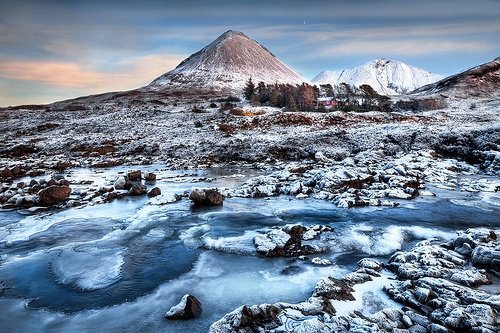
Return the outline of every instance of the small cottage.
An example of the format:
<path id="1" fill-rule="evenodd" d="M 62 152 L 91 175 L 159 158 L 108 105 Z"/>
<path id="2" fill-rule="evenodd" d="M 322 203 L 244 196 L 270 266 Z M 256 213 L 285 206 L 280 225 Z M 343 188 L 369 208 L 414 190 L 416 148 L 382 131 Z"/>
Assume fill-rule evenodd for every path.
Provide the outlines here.
<path id="1" fill-rule="evenodd" d="M 326 108 L 338 107 L 338 102 L 335 98 L 331 97 L 319 97 L 317 100 L 317 107 L 322 106 L 323 106 Z"/>

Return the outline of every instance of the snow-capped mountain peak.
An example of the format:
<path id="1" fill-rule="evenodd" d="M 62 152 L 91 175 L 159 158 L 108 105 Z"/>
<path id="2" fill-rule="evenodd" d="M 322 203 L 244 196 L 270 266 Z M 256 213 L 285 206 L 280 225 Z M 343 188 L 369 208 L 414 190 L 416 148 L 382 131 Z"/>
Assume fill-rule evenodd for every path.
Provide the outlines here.
<path id="1" fill-rule="evenodd" d="M 195 87 L 228 88 L 235 90 L 242 89 L 249 78 L 256 82 L 262 81 L 266 83 L 284 83 L 299 84 L 306 81 L 298 74 L 286 65 L 259 43 L 240 32 L 229 30 L 224 33 L 207 46 L 184 60 L 173 70 L 154 80 L 149 87 L 159 89 L 166 87 L 184 86 Z"/>
<path id="2" fill-rule="evenodd" d="M 345 70 L 335 71 L 323 71 L 311 81 L 316 84 L 338 84 L 344 82 L 356 86 L 367 84 L 373 87 L 377 92 L 387 95 L 392 95 L 403 94 L 414 90 L 419 87 L 437 81 L 443 77 L 420 68 L 414 67 L 398 61 L 383 59 L 377 59 L 360 66 Z"/>

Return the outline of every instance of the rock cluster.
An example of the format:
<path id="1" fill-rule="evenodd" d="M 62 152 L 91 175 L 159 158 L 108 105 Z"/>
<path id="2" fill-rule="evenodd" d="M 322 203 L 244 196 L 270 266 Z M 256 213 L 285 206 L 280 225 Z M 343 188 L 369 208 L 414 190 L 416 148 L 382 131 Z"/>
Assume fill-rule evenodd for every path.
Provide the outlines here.
<path id="1" fill-rule="evenodd" d="M 223 204 L 224 198 L 222 194 L 216 189 L 193 189 L 189 195 L 189 199 L 193 202 L 195 206 L 219 206 Z"/>
<path id="2" fill-rule="evenodd" d="M 18 182 L 17 184 L 5 185 L 0 188 L 0 203 L 2 208 L 26 208 L 32 211 L 43 210 L 43 207 L 47 207 L 61 204 L 67 200 L 71 193 L 70 182 L 60 175 L 56 175 L 48 180 L 42 179 L 38 180 L 32 179 L 29 183 L 23 182 Z"/>
<path id="3" fill-rule="evenodd" d="M 161 195 L 161 191 L 159 187 L 154 187 L 148 192 L 146 187 L 141 180 L 143 178 L 140 170 L 129 171 L 126 176 L 118 176 L 114 183 L 107 186 L 102 186 L 98 188 L 90 186 L 94 182 L 90 181 L 70 181 L 60 174 L 54 174 L 50 180 L 42 179 L 37 180 L 32 179 L 28 182 L 22 182 L 14 183 L 12 177 L 10 183 L 4 183 L 0 188 L 0 207 L 10 209 L 21 209 L 26 213 L 34 213 L 46 210 L 49 208 L 67 208 L 79 206 L 91 205 L 108 202 L 127 196 L 141 196 L 147 193 L 150 198 Z M 144 178 L 149 182 L 153 182 L 156 177 L 155 173 L 148 172 Z M 9 169 L 4 169 L 3 174 L 10 176 L 6 170 L 13 171 Z M 18 175 L 24 172 L 14 170 Z M 179 197 L 175 197 L 175 201 L 179 200 Z M 59 162 L 60 167 L 64 166 Z"/>
<path id="4" fill-rule="evenodd" d="M 327 226 L 320 226 L 306 227 L 299 224 L 287 225 L 281 228 L 271 229 L 264 233 L 256 235 L 254 239 L 255 246 L 258 253 L 267 257 L 283 257 L 298 256 L 324 252 L 329 250 L 327 243 L 328 238 L 332 236 L 333 229 Z"/>
<path id="5" fill-rule="evenodd" d="M 466 163 L 453 160 L 441 160 L 435 158 L 435 153 L 431 151 L 414 153 L 403 155 L 398 158 L 388 160 L 385 155 L 374 151 L 358 153 L 354 158 L 346 158 L 339 162 L 331 161 L 319 163 L 309 165 L 292 163 L 280 171 L 275 172 L 269 175 L 255 177 L 242 184 L 241 188 L 232 191 L 229 195 L 244 197 L 263 197 L 276 196 L 282 194 L 304 198 L 310 196 L 320 199 L 328 200 L 340 207 L 346 208 L 357 206 L 398 206 L 397 200 L 408 200 L 420 195 L 435 195 L 425 189 L 425 184 L 429 183 L 439 187 L 475 192 L 479 190 L 491 192 L 495 191 L 500 184 L 485 185 L 484 183 L 471 181 L 461 183 L 458 178 L 459 173 L 477 174 L 480 170 Z"/>
<path id="6" fill-rule="evenodd" d="M 101 187 L 98 192 L 94 194 L 92 200 L 95 200 L 94 203 L 108 202 L 118 198 L 122 198 L 125 196 L 141 196 L 147 194 L 151 198 L 161 194 L 161 188 L 155 187 L 148 192 L 147 186 L 142 183 L 142 179 L 149 179 L 149 182 L 154 182 L 156 179 L 156 174 L 149 172 L 144 173 L 139 170 L 132 170 L 127 172 L 127 175 L 117 177 L 112 186 L 106 187 Z"/>
<path id="7" fill-rule="evenodd" d="M 497 238 L 498 231 L 483 229 L 469 229 L 451 242 L 439 245 L 426 241 L 417 244 L 410 250 L 405 252 L 401 251 L 394 254 L 387 265 L 368 258 L 359 261 L 357 270 L 339 279 L 332 277 L 324 277 L 317 284 L 312 296 L 305 301 L 297 304 L 282 303 L 266 304 L 241 307 L 226 315 L 211 326 L 210 333 L 270 331 L 269 332 L 381 332 L 403 333 L 426 332 L 477 332 L 492 333 L 500 330 L 500 296 L 471 287 L 491 282 L 490 274 L 499 275 L 497 263 L 500 256 L 500 242 Z M 369 315 L 356 309 L 347 315 L 338 315 L 332 301 L 351 301 L 355 299 L 353 292 L 356 285 L 362 284 L 389 273 L 384 267 L 396 273 L 397 280 L 385 285 L 384 290 L 389 297 L 402 304 L 400 308 L 386 308 Z"/>
<path id="8" fill-rule="evenodd" d="M 255 305 L 250 307 L 243 306 L 226 315 L 210 327 L 210 333 L 216 333 L 237 332 L 241 333 L 262 331 L 279 332 L 340 332 L 349 331 L 352 318 L 335 317 L 336 310 L 329 301 L 334 300 L 346 301 L 354 299 L 352 286 L 371 280 L 381 275 L 376 271 L 370 268 L 362 267 L 366 262 L 359 264 L 361 268 L 341 279 L 330 277 L 325 277 L 318 282 L 312 296 L 304 302 L 293 304 L 280 302 L 272 304 Z M 374 261 L 369 266 L 383 267 L 380 263 Z"/>
<path id="9" fill-rule="evenodd" d="M 498 312 L 500 308 L 500 297 L 481 290 L 470 288 L 492 283 L 490 274 L 500 275 L 498 263 L 500 259 L 500 242 L 497 238 L 498 231 L 483 229 L 471 229 L 462 234 L 452 242 L 440 245 L 434 245 L 426 241 L 419 243 L 411 250 L 407 252 L 398 252 L 391 257 L 389 266 L 401 280 L 386 288 L 387 294 L 395 300 L 424 315 L 430 323 L 443 327 L 443 332 L 447 329 L 457 332 L 469 331 L 474 332 L 497 332 L 500 327 L 498 320 Z"/>

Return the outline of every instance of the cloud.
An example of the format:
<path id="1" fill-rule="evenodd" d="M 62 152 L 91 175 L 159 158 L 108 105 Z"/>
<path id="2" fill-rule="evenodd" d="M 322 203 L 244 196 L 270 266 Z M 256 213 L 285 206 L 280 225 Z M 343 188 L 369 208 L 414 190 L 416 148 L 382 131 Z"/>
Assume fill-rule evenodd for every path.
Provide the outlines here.
<path id="1" fill-rule="evenodd" d="M 337 44 L 318 50 L 318 54 L 322 56 L 332 56 L 365 55 L 388 56 L 413 56 L 428 55 L 440 53 L 457 52 L 485 52 L 493 49 L 492 45 L 484 42 L 464 41 L 424 40 L 414 39 L 416 40 L 371 40 L 349 41 L 341 42 Z"/>
<path id="2" fill-rule="evenodd" d="M 119 70 L 109 71 L 98 71 L 86 68 L 79 63 L 69 62 L 4 59 L 0 59 L 0 78 L 5 79 L 40 82 L 54 87 L 71 88 L 76 88 L 89 93 L 101 91 L 129 89 L 138 87 L 151 81 L 156 77 L 175 67 L 184 57 L 176 55 L 151 55 L 136 59 L 123 61 L 115 65 Z"/>

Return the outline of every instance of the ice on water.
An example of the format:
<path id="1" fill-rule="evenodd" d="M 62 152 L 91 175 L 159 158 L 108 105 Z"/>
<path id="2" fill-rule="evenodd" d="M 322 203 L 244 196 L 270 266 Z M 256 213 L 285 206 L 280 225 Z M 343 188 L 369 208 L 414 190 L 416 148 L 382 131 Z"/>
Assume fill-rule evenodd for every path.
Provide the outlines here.
<path id="1" fill-rule="evenodd" d="M 105 288 L 118 281 L 121 277 L 121 269 L 124 262 L 123 249 L 118 248 L 104 249 L 96 247 L 89 247 L 81 246 L 79 247 L 65 249 L 52 261 L 51 266 L 53 272 L 58 282 L 64 284 L 83 290 L 93 290 Z"/>

